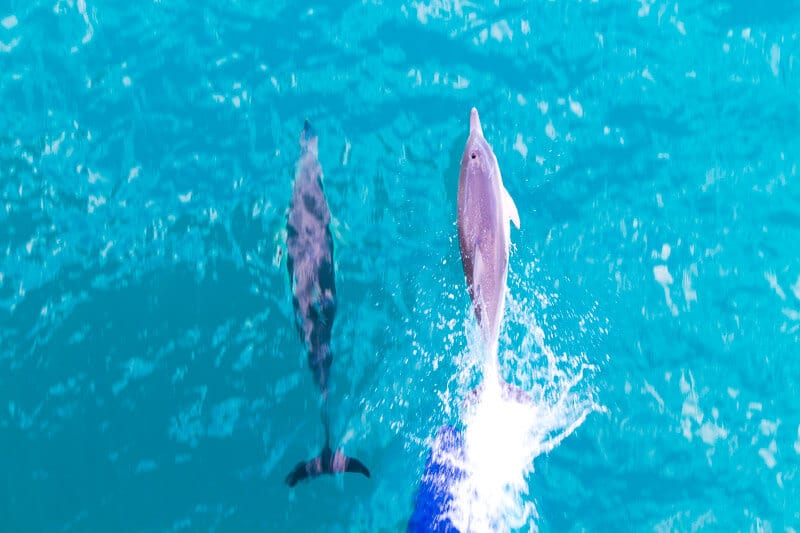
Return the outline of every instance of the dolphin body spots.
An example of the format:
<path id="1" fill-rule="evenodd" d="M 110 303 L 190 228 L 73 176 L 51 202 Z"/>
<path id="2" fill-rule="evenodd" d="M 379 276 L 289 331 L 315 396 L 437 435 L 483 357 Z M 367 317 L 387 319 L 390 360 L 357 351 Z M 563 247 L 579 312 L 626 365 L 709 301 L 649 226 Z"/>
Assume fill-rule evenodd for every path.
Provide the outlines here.
<path id="1" fill-rule="evenodd" d="M 490 357 L 494 357 L 494 363 L 490 368 L 497 369 L 496 357 L 505 301 L 510 241 L 510 223 L 520 226 L 519 216 L 515 203 L 504 186 L 496 157 L 484 136 L 477 110 L 472 107 L 470 117 L 470 133 L 462 157 L 458 189 L 458 232 L 462 262 L 475 315 L 480 327 L 484 343 Z"/>
<path id="2" fill-rule="evenodd" d="M 293 296 L 293 304 L 297 329 L 308 351 L 308 363 L 321 395 L 325 443 L 319 456 L 310 460 L 299 462 L 285 480 L 290 487 L 302 479 L 341 472 L 358 472 L 370 478 L 370 472 L 359 460 L 345 456 L 340 450 L 333 451 L 330 447 L 329 415 L 327 403 L 332 356 L 330 348 L 331 332 L 336 310 L 336 295 L 333 260 L 333 241 L 329 226 L 331 216 L 322 187 L 323 174 L 318 158 L 318 138 L 307 121 L 300 138 L 301 154 L 297 165 L 293 196 L 289 207 L 287 223 L 287 265 Z"/>

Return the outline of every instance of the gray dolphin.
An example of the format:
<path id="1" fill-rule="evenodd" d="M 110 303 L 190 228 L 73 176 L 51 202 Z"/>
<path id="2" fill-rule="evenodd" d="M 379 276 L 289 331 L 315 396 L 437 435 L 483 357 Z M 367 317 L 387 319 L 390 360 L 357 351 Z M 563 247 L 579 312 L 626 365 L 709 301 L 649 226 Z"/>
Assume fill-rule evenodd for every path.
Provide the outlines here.
<path id="1" fill-rule="evenodd" d="M 316 458 L 298 463 L 285 480 L 290 487 L 302 479 L 340 472 L 358 472 L 370 478 L 370 472 L 359 460 L 345 456 L 340 450 L 331 451 L 327 397 L 332 356 L 330 348 L 331 332 L 336 310 L 336 295 L 333 260 L 333 241 L 329 226 L 331 216 L 322 187 L 323 174 L 318 158 L 318 138 L 307 121 L 300 136 L 301 155 L 297 165 L 293 196 L 289 207 L 287 223 L 287 265 L 293 296 L 293 304 L 297 329 L 308 351 L 308 362 L 316 383 L 320 389 L 322 404 L 322 418 L 325 434 L 325 442 L 321 453 Z"/>
<path id="2" fill-rule="evenodd" d="M 488 354 L 496 356 L 504 309 L 510 241 L 510 223 L 520 226 L 518 211 L 513 200 L 504 186 L 496 157 L 484 136 L 477 110 L 472 107 L 470 117 L 470 132 L 461 161 L 458 191 L 458 232 L 462 262 L 473 307 Z"/>

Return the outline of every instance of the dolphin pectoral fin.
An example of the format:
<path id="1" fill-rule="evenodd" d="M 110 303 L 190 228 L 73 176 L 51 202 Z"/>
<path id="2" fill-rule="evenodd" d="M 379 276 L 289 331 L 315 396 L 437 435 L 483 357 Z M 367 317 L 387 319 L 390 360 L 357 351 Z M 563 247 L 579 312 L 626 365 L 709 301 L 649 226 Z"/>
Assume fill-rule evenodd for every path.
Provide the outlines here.
<path id="1" fill-rule="evenodd" d="M 510 221 L 513 222 L 517 229 L 520 229 L 520 221 L 518 211 L 514 201 L 505 187 L 503 187 L 503 202 L 504 210 Z"/>

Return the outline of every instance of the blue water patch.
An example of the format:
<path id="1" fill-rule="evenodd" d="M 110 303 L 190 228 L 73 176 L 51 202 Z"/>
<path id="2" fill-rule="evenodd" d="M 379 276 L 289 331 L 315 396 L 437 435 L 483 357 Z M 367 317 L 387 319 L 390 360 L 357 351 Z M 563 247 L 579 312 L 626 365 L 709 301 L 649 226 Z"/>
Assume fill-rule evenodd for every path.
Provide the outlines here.
<path id="1" fill-rule="evenodd" d="M 224 3 L 11 0 L 0 5 L 0 362 L 0 531 L 393 531 L 406 529 L 432 440 L 441 425 L 464 423 L 462 401 L 480 380 L 474 357 L 471 314 L 456 236 L 456 183 L 472 105 L 477 107 L 522 223 L 511 235 L 508 318 L 499 346 L 503 376 L 533 393 L 550 424 L 517 496 L 523 530 L 793 531 L 800 528 L 800 402 L 795 394 L 800 373 L 800 187 L 797 176 L 800 147 L 800 2 L 624 0 L 471 3 L 446 0 Z M 334 240 L 338 308 L 333 330 L 330 405 L 332 440 L 368 465 L 373 477 L 326 477 L 289 489 L 282 480 L 297 462 L 318 455 L 323 439 L 318 396 L 294 322 L 285 251 L 285 227 L 301 128 L 307 118 L 316 129 Z"/>

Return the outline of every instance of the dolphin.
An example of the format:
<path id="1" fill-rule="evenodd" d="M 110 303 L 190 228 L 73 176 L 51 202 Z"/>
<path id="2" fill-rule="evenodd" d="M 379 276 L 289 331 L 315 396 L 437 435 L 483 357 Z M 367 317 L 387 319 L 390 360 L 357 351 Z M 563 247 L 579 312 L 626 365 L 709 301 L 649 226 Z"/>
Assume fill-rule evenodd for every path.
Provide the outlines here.
<path id="1" fill-rule="evenodd" d="M 517 207 L 504 185 L 496 157 L 491 147 L 484 137 L 477 109 L 473 107 L 470 114 L 470 133 L 462 156 L 458 188 L 458 234 L 463 267 L 474 311 L 488 354 L 494 358 L 494 364 L 489 368 L 496 370 L 498 342 L 502 322 L 507 285 L 508 262 L 510 243 L 510 225 L 512 221 L 519 230 L 520 223 Z"/>
<path id="2" fill-rule="evenodd" d="M 354 472 L 370 477 L 370 471 L 357 459 L 348 457 L 340 450 L 333 451 L 330 446 L 330 427 L 327 403 L 332 355 L 330 347 L 331 332 L 336 310 L 336 295 L 333 258 L 333 241 L 329 225 L 331 216 L 322 187 L 323 173 L 318 158 L 318 138 L 307 120 L 300 136 L 301 154 L 297 164 L 293 194 L 287 217 L 287 265 L 292 292 L 296 326 L 308 352 L 308 363 L 321 395 L 321 414 L 325 435 L 325 441 L 320 455 L 308 461 L 300 461 L 284 480 L 290 486 L 294 486 L 298 481 L 323 474 Z"/>
<path id="3" fill-rule="evenodd" d="M 480 328 L 484 346 L 494 362 L 487 367 L 499 380 L 497 360 L 498 341 L 503 317 L 507 279 L 511 222 L 519 229 L 520 224 L 517 206 L 504 186 L 495 154 L 484 137 L 477 109 L 472 107 L 470 115 L 470 133 L 462 156 L 458 189 L 458 235 L 463 267 L 474 312 Z M 451 425 L 443 425 L 438 431 L 429 453 L 408 526 L 408 532 L 459 532 L 451 518 L 454 512 L 455 486 L 469 475 L 465 466 L 465 438 L 462 431 Z M 503 392 L 519 399 L 525 399 L 525 393 L 505 383 Z M 484 384 L 468 394 L 466 400 L 474 399 Z"/>

